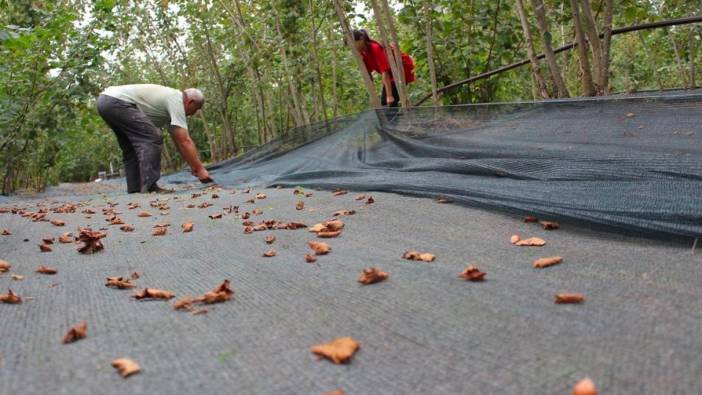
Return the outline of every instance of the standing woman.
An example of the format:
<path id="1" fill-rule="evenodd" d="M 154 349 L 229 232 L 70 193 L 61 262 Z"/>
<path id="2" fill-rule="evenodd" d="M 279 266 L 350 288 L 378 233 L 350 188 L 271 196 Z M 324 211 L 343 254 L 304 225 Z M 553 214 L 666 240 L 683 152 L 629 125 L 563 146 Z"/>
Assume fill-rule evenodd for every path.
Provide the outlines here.
<path id="1" fill-rule="evenodd" d="M 353 30 L 353 36 L 357 50 L 361 53 L 364 63 L 369 74 L 372 79 L 372 72 L 374 71 L 382 75 L 382 83 L 383 87 L 381 97 L 381 105 L 391 107 L 397 107 L 399 95 L 393 78 L 389 61 L 384 48 L 381 44 L 374 40 L 370 39 L 368 33 L 365 29 Z"/>

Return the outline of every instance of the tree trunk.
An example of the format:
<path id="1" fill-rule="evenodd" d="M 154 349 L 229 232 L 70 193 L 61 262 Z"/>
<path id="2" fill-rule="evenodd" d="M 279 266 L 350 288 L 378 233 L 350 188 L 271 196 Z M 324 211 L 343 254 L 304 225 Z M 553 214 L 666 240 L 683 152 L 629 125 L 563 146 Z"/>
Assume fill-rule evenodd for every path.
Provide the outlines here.
<path id="1" fill-rule="evenodd" d="M 608 95 L 610 93 L 609 84 L 610 51 L 611 51 L 612 24 L 613 16 L 613 0 L 606 0 L 605 20 L 602 43 L 602 58 L 600 66 L 599 64 L 600 71 L 599 73 L 600 79 L 598 83 L 600 90 L 600 94 Z"/>
<path id="2" fill-rule="evenodd" d="M 552 48 L 551 37 L 546 16 L 544 5 L 542 0 L 531 0 L 532 7 L 534 8 L 534 11 L 543 42 L 544 52 L 554 85 L 556 86 L 558 93 L 558 97 L 569 97 L 568 91 L 562 76 Z"/>
<path id="3" fill-rule="evenodd" d="M 516 3 L 522 27 L 524 37 L 527 44 L 527 52 L 532 68 L 532 76 L 535 87 L 541 98 L 548 99 L 549 97 L 547 86 L 543 76 L 540 70 L 540 64 L 535 51 L 528 20 L 524 6 L 523 0 L 516 0 Z M 535 99 L 538 97 L 535 94 Z"/>
<path id="4" fill-rule="evenodd" d="M 315 19 L 314 15 L 312 15 L 312 21 L 311 25 L 312 29 L 312 38 L 313 48 L 312 55 L 316 73 L 317 81 L 319 92 L 319 100 L 320 102 L 322 119 L 326 122 L 328 121 L 322 76 L 321 68 L 319 62 L 318 45 L 317 36 L 318 30 Z M 312 13 L 314 4 L 313 0 L 310 0 L 309 3 L 310 8 L 310 12 Z"/>
<path id="5" fill-rule="evenodd" d="M 674 51 L 678 72 L 682 81 L 684 88 L 688 88 L 689 86 L 687 79 L 687 74 L 683 65 L 679 49 L 674 36 L 669 28 L 663 28 L 665 29 Z"/>
<path id="6" fill-rule="evenodd" d="M 691 25 L 688 32 L 688 53 L 689 59 L 688 59 L 690 87 L 692 89 L 696 89 L 696 66 L 695 61 L 696 53 L 695 38 L 695 34 L 696 27 Z"/>
<path id="7" fill-rule="evenodd" d="M 337 82 L 337 68 L 336 59 L 337 57 L 336 46 L 333 41 L 333 36 L 331 26 L 328 31 L 328 41 L 332 43 L 331 45 L 332 57 L 331 55 L 332 81 L 332 119 L 336 119 L 338 112 L 338 105 Z"/>
<path id="8" fill-rule="evenodd" d="M 593 60 L 592 64 L 596 67 L 591 68 L 591 75 L 594 68 L 594 81 L 601 82 L 601 78 L 599 74 L 601 68 L 603 56 L 602 52 L 603 52 L 595 19 L 593 15 L 590 0 L 580 0 L 580 5 L 582 12 L 580 15 L 581 31 L 589 42 L 593 56 Z M 572 6 L 576 8 L 578 7 L 577 2 L 572 2 Z"/>
<path id="9" fill-rule="evenodd" d="M 381 104 L 371 77 L 366 69 L 361 55 L 354 45 L 353 35 L 349 27 L 345 12 L 342 4 L 342 0 L 333 0 L 336 12 L 338 17 L 348 45 L 353 54 L 360 72 L 362 76 L 368 92 L 370 104 L 372 108 L 381 108 Z"/>
<path id="10" fill-rule="evenodd" d="M 431 3 L 427 2 L 424 4 L 425 12 L 425 29 L 426 43 L 427 59 L 429 68 L 432 91 L 432 102 L 434 106 L 439 106 L 439 96 L 437 91 L 438 87 L 437 84 L 433 50 L 433 27 L 432 8 Z"/>
<path id="11" fill-rule="evenodd" d="M 400 96 L 400 101 L 403 107 L 407 108 L 411 106 L 408 97 L 408 87 L 406 79 L 405 81 L 404 65 L 402 61 L 402 55 L 396 28 L 395 29 L 394 15 L 389 6 L 387 0 L 380 0 L 381 11 L 384 15 L 392 41 L 390 45 L 396 49 L 390 52 L 393 54 L 396 66 L 398 72 L 395 77 L 396 84 L 397 86 L 399 80 L 398 93 Z"/>
<path id="12" fill-rule="evenodd" d="M 219 92 L 219 102 L 218 111 L 222 119 L 224 135 L 223 136 L 223 152 L 236 152 L 237 149 L 234 145 L 234 137 L 231 128 L 231 123 L 228 114 L 228 99 L 229 93 L 225 87 L 213 50 L 209 33 L 208 23 L 203 21 L 205 36 L 206 40 L 208 57 L 210 62 L 211 69 L 216 81 Z"/>
<path id="13" fill-rule="evenodd" d="M 388 59 L 395 84 L 400 98 L 394 98 L 399 100 L 402 107 L 407 107 L 406 96 L 404 96 L 404 86 L 401 79 L 399 79 L 400 72 L 400 68 L 398 68 L 397 59 L 394 53 L 400 51 L 397 49 L 393 50 L 388 39 L 388 35 L 384 21 L 384 13 L 376 0 L 370 0 L 373 9 L 377 27 L 380 35 L 381 43 L 384 47 Z M 392 92 L 387 92 L 388 96 Z"/>
<path id="14" fill-rule="evenodd" d="M 583 89 L 583 94 L 586 96 L 596 96 L 596 90 L 593 83 L 587 48 L 587 43 L 584 35 L 583 28 L 578 8 L 577 0 L 570 0 L 573 18 L 576 34 L 577 45 L 579 54 L 579 60 L 581 68 L 581 78 Z M 599 46 L 599 40 L 592 44 Z"/>

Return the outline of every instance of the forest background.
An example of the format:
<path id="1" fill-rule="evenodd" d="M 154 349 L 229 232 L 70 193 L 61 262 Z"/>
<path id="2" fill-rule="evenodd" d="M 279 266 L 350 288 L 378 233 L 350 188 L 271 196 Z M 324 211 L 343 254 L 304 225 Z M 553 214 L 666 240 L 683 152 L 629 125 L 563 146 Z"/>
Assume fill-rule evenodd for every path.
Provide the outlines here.
<path id="1" fill-rule="evenodd" d="M 95 98 L 106 86 L 135 83 L 157 83 L 180 89 L 196 86 L 206 92 L 206 107 L 190 120 L 190 130 L 205 162 L 212 163 L 242 153 L 283 135 L 293 127 L 330 120 L 372 108 L 369 91 L 351 48 L 344 43 L 345 26 L 367 28 L 374 38 L 392 40 L 415 59 L 417 79 L 406 91 L 406 105 L 434 92 L 425 105 L 442 105 L 596 95 L 698 86 L 702 25 L 694 24 L 640 31 L 609 37 L 612 28 L 702 14 L 702 2 L 689 0 L 181 0 L 144 1 L 108 0 L 0 0 L 0 173 L 3 195 L 19 189 L 39 190 L 59 182 L 90 181 L 101 171 L 119 170 L 122 156 L 114 136 L 95 111 Z M 444 92 L 436 92 L 439 87 L 530 57 L 531 64 Z M 184 165 L 170 139 L 166 139 L 162 163 L 165 171 L 181 169 Z M 549 56 L 549 48 L 578 42 L 576 49 Z M 546 58 L 539 60 L 534 55 L 546 51 Z M 380 79 L 376 77 L 374 90 L 380 90 Z"/>

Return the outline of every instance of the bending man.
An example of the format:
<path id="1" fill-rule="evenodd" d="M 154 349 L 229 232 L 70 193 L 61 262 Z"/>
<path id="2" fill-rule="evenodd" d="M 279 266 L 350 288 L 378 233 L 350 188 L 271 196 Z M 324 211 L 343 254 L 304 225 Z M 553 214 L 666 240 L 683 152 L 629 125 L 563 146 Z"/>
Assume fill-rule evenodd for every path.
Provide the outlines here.
<path id="1" fill-rule="evenodd" d="M 197 149 L 188 132 L 186 117 L 194 114 L 204 105 L 204 96 L 198 89 L 190 88 L 182 92 L 168 87 L 152 84 L 135 84 L 109 87 L 102 92 L 97 100 L 97 108 L 100 115 L 115 133 L 123 155 L 128 192 L 168 192 L 158 186 L 157 182 L 160 177 L 160 167 L 163 138 L 159 128 L 168 125 L 171 136 L 180 153 L 192 169 L 192 174 L 203 182 L 213 182 L 199 159 Z"/>

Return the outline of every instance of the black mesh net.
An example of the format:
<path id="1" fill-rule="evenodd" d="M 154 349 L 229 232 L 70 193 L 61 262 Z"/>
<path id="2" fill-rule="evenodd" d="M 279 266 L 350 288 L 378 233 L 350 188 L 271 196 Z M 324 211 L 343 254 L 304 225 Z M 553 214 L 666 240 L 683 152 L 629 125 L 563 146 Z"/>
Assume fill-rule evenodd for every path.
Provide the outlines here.
<path id="1" fill-rule="evenodd" d="M 603 225 L 620 230 L 702 237 L 702 94 L 695 92 L 684 94 L 662 94 L 634 97 L 491 104 L 371 111 L 291 130 L 282 137 L 246 154 L 211 166 L 212 174 L 218 183 L 228 186 L 273 185 L 381 191 L 431 197 L 444 197 L 453 202 L 544 216 L 565 221 Z M 166 178 L 169 183 L 192 181 L 189 174 L 177 173 Z"/>

